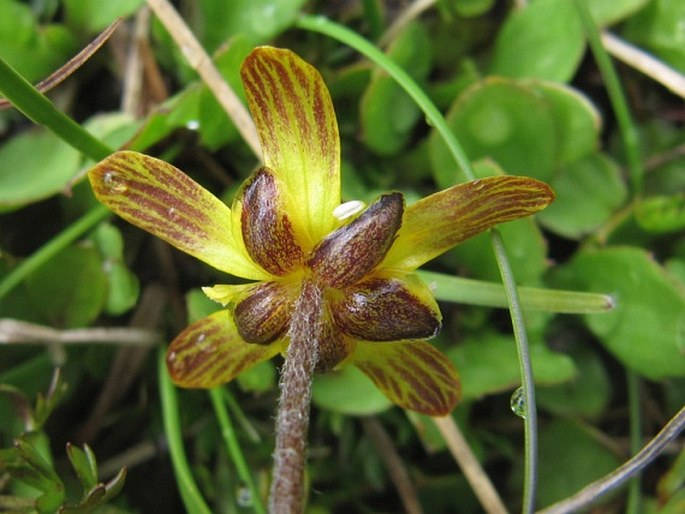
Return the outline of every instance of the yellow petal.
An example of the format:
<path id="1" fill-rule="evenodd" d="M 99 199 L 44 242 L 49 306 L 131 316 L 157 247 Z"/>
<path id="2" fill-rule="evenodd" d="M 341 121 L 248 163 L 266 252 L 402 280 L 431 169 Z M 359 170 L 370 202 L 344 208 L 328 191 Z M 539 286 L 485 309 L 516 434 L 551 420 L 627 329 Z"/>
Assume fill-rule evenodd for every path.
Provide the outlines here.
<path id="1" fill-rule="evenodd" d="M 250 279 L 265 279 L 271 276 L 252 262 L 242 244 L 236 242 L 233 236 L 231 211 L 225 204 L 174 166 L 163 161 L 136 152 L 122 151 L 114 154 L 97 164 L 88 173 L 96 197 L 109 208 L 127 221 L 147 231 L 189 254 L 226 273 Z"/>
<path id="2" fill-rule="evenodd" d="M 457 185 L 429 196 L 406 208 L 404 218 L 396 240 L 380 266 L 384 267 L 413 270 L 467 239 L 492 227 L 497 224 L 525 217 L 541 210 L 551 203 L 555 195 L 548 185 L 532 178 L 512 176 L 498 176 L 473 181 Z"/>
<path id="3" fill-rule="evenodd" d="M 210 287 L 202 287 L 202 290 L 208 298 L 224 306 L 228 305 L 230 303 L 243 291 L 253 286 L 254 284 L 220 284 Z"/>
<path id="4" fill-rule="evenodd" d="M 277 354 L 281 349 L 280 344 L 260 345 L 247 343 L 241 339 L 228 311 L 222 310 L 196 322 L 188 327 L 176 337 L 168 349 L 166 363 L 173 382 L 182 387 L 193 388 L 212 388 L 230 381 L 243 371 Z"/>
<path id="5" fill-rule="evenodd" d="M 388 398 L 401 407 L 432 416 L 445 416 L 454 408 L 461 394 L 461 387 L 457 372 L 447 357 L 425 341 L 418 342 L 370 343 L 359 342 L 354 355 L 354 364 L 361 369 Z"/>
<path id="6" fill-rule="evenodd" d="M 337 121 L 329 93 L 318 71 L 290 51 L 268 47 L 258 47 L 244 61 L 241 70 L 241 76 L 250 109 L 258 131 L 263 151 L 264 165 L 273 170 L 286 187 L 290 195 L 299 201 L 293 202 L 294 215 L 307 230 L 315 243 L 333 229 L 335 221 L 333 210 L 340 204 L 340 145 Z"/>

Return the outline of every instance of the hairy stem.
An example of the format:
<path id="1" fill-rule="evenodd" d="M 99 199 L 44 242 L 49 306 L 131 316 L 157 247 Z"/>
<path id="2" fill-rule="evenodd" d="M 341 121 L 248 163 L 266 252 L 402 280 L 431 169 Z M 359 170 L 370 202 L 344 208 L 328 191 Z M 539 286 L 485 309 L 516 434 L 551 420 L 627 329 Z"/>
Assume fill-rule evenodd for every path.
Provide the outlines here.
<path id="1" fill-rule="evenodd" d="M 273 480 L 271 488 L 269 510 L 271 514 L 295 514 L 303 512 L 304 502 L 304 484 L 305 452 L 308 432 L 312 377 L 318 358 L 319 343 L 322 323 L 323 304 L 321 291 L 317 285 L 310 281 L 305 281 L 294 311 L 289 332 L 290 342 L 281 374 L 280 385 L 281 393 L 276 423 L 276 446 L 274 454 Z"/>

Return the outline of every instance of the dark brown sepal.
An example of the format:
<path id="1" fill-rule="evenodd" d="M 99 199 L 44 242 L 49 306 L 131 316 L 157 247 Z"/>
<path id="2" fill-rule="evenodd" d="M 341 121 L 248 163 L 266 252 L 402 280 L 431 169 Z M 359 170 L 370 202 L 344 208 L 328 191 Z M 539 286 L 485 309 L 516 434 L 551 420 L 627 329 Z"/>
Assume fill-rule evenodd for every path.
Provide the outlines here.
<path id="1" fill-rule="evenodd" d="M 263 167 L 256 171 L 254 175 L 244 188 L 242 197 L 241 226 L 245 247 L 252 258 L 267 271 L 278 276 L 283 276 L 303 261 L 303 251 L 296 239 L 292 223 L 286 212 L 276 179 L 268 168 Z"/>
<path id="2" fill-rule="evenodd" d="M 441 325 L 440 313 L 406 288 L 401 280 L 387 278 L 372 278 L 345 289 L 341 298 L 333 304 L 334 319 L 339 329 L 349 335 L 367 341 L 392 341 L 410 339 L 421 339 L 433 337 L 439 332 Z"/>
<path id="3" fill-rule="evenodd" d="M 404 207 L 402 193 L 391 193 L 382 196 L 365 210 L 360 216 L 348 224 L 337 229 L 319 243 L 308 262 L 308 264 L 322 283 L 334 287 L 343 287 L 353 284 L 369 272 L 382 260 L 394 241 L 395 235 L 401 224 Z"/>
<path id="4" fill-rule="evenodd" d="M 245 291 L 236 303 L 233 314 L 237 329 L 241 337 L 249 343 L 264 344 L 270 343 L 283 334 L 288 326 L 294 303 L 294 296 L 287 286 L 276 282 L 265 282 Z"/>

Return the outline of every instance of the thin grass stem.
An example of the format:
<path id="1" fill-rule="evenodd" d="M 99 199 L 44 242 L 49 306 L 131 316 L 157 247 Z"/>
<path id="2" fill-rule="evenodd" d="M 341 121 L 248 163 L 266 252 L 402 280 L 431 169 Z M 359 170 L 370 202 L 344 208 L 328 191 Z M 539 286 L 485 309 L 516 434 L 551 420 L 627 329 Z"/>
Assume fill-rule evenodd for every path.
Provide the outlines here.
<path id="1" fill-rule="evenodd" d="M 591 15 L 586 0 L 575 0 L 575 5 L 578 12 L 586 34 L 590 48 L 596 61 L 605 84 L 612 108 L 615 114 L 624 148 L 634 196 L 641 194 L 644 174 L 644 170 L 641 161 L 638 143 L 638 134 L 633 122 L 623 89 L 610 57 L 603 45 L 600 32 Z"/>
<path id="2" fill-rule="evenodd" d="M 192 475 L 183 444 L 183 438 L 176 391 L 166 370 L 165 350 L 160 348 L 158 355 L 158 383 L 161 401 L 164 428 L 166 435 L 173 468 L 181 496 L 187 512 L 191 512 L 195 514 L 211 514 L 211 509 L 207 506 Z"/>
<path id="3" fill-rule="evenodd" d="M 443 139 L 466 180 L 474 180 L 475 176 L 468 157 L 451 130 L 442 114 L 419 85 L 402 69 L 372 44 L 358 34 L 326 18 L 302 15 L 295 24 L 300 28 L 324 34 L 353 48 L 368 58 L 385 71 L 406 91 L 422 110 L 428 123 L 435 128 Z M 514 327 L 514 334 L 518 350 L 521 373 L 528 407 L 533 413 L 525 418 L 526 459 L 535 458 L 533 462 L 526 462 L 524 481 L 524 505 L 530 512 L 533 507 L 537 479 L 536 475 L 537 459 L 537 423 L 533 380 L 529 359 L 520 360 L 529 355 L 528 343 L 521 308 L 506 251 L 497 232 L 491 231 L 492 241 L 501 275 L 507 278 L 504 282 Z"/>
<path id="4" fill-rule="evenodd" d="M 10 272 L 6 275 L 0 283 L 0 300 L 4 297 L 16 287 L 28 276 L 43 265 L 72 242 L 83 235 L 96 225 L 111 215 L 110 211 L 105 207 L 100 205 L 94 208 L 64 230 L 25 259 Z"/>
<path id="5" fill-rule="evenodd" d="M 209 395 L 213 405 L 215 413 L 221 427 L 221 433 L 227 448 L 229 454 L 241 480 L 247 487 L 250 490 L 252 506 L 255 512 L 259 514 L 266 514 L 266 509 L 241 449 L 238 439 L 224 401 L 223 388 L 219 387 L 209 391 Z"/>
<path id="6" fill-rule="evenodd" d="M 14 106 L 35 123 L 44 126 L 74 148 L 94 160 L 101 160 L 113 152 L 110 148 L 88 132 L 76 122 L 57 109 L 52 102 L 0 57 L 0 91 Z"/>
<path id="7" fill-rule="evenodd" d="M 538 445 L 537 436 L 537 410 L 535 396 L 534 380 L 527 336 L 522 310 L 512 270 L 506 255 L 504 244 L 498 229 L 491 229 L 492 244 L 510 305 L 510 312 L 513 329 L 516 340 L 523 392 L 525 417 L 524 422 L 525 441 L 524 480 L 522 507 L 522 514 L 534 513 L 537 481 Z"/>

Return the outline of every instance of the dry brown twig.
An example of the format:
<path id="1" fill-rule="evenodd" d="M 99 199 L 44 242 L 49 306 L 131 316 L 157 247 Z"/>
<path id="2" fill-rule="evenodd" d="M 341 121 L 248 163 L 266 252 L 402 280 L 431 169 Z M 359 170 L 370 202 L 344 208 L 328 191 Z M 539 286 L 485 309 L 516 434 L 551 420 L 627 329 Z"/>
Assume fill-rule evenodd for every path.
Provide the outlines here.
<path id="1" fill-rule="evenodd" d="M 198 73 L 203 81 L 207 85 L 233 122 L 245 141 L 250 147 L 256 156 L 261 159 L 261 147 L 254 124 L 246 108 L 215 67 L 211 59 L 179 14 L 167 0 L 147 0 L 147 3 L 172 37 L 188 62 Z"/>

